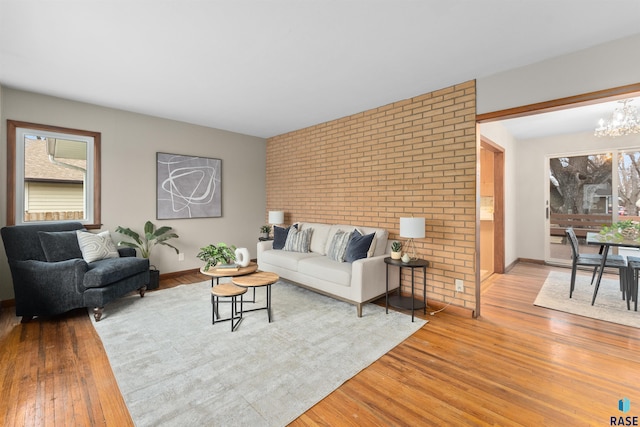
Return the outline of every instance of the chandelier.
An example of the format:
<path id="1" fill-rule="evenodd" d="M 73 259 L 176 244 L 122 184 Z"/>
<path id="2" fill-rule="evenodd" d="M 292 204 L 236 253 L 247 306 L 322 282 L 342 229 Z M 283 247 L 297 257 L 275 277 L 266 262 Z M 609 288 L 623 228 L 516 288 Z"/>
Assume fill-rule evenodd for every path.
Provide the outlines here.
<path id="1" fill-rule="evenodd" d="M 595 131 L 594 135 L 598 137 L 609 136 L 614 137 L 640 133 L 640 117 L 636 108 L 630 104 L 634 99 L 626 99 L 618 102 L 622 103 L 622 107 L 615 108 L 611 116 L 608 120 L 602 119 L 599 120 L 599 124 Z"/>

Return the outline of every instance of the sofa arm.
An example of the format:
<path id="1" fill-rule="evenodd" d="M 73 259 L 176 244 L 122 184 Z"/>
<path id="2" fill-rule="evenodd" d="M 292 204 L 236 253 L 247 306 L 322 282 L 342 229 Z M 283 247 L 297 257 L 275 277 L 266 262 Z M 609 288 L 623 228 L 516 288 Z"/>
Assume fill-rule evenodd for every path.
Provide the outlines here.
<path id="1" fill-rule="evenodd" d="M 273 249 L 273 240 L 269 240 L 267 241 L 259 241 L 257 244 L 257 259 L 259 260 L 261 257 L 262 252 Z"/>
<path id="2" fill-rule="evenodd" d="M 390 256 L 390 254 L 383 255 L 369 258 L 360 259 L 353 262 L 352 269 L 352 286 L 358 290 L 358 296 L 361 302 L 368 301 L 385 293 L 386 288 L 387 266 L 384 261 L 385 258 Z M 398 288 L 398 280 L 397 275 L 389 274 L 389 291 Z"/>
<path id="3" fill-rule="evenodd" d="M 88 269 L 87 263 L 80 258 L 57 262 L 46 262 L 33 260 L 19 261 L 14 260 L 10 261 L 16 305 L 16 315 L 21 316 L 58 314 L 82 305 L 84 288 L 82 284 L 85 273 Z"/>

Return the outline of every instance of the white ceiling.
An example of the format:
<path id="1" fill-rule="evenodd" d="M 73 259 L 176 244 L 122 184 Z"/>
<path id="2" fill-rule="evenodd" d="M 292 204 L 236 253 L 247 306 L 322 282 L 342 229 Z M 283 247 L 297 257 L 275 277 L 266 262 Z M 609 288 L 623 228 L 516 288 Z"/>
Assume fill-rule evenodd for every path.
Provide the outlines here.
<path id="1" fill-rule="evenodd" d="M 262 137 L 268 137 L 327 121 L 480 77 L 639 33 L 640 0 L 323 0 L 0 0 L 0 85 Z"/>

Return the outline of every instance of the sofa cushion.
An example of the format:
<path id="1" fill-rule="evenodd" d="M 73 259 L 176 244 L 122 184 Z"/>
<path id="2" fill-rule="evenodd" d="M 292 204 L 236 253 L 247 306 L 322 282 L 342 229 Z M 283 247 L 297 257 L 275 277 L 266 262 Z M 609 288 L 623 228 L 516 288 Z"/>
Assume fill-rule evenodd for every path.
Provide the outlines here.
<path id="1" fill-rule="evenodd" d="M 111 238 L 110 234 L 108 230 L 97 234 L 77 230 L 77 238 L 84 260 L 88 263 L 103 259 L 112 258 L 118 258 L 119 254 L 117 249 Z"/>
<path id="2" fill-rule="evenodd" d="M 348 244 L 352 233 L 339 230 L 333 235 L 333 237 L 327 253 L 327 257 L 331 260 L 340 262 L 344 262 L 346 250 Z"/>
<path id="3" fill-rule="evenodd" d="M 125 257 L 123 258 L 110 258 L 96 261 L 88 264 L 89 270 L 85 273 L 83 284 L 86 288 L 100 288 L 134 275 L 147 271 L 149 268 L 149 259 L 130 257 Z"/>
<path id="4" fill-rule="evenodd" d="M 351 286 L 351 280 L 352 264 L 348 263 L 339 263 L 330 259 L 325 256 L 319 256 L 317 257 L 307 258 L 300 260 L 298 267 L 298 271 L 302 272 L 306 275 L 326 281 L 338 284 L 342 286 Z"/>
<path id="5" fill-rule="evenodd" d="M 277 250 L 267 250 L 262 252 L 260 262 L 262 262 L 293 271 L 298 271 L 298 264 L 300 260 L 315 257 L 322 257 L 321 255 L 309 252 L 305 253 L 299 252 L 292 252 Z"/>
<path id="6" fill-rule="evenodd" d="M 312 228 L 308 228 L 299 231 L 296 227 L 290 227 L 286 241 L 283 250 L 287 251 L 300 252 L 309 252 L 309 248 L 311 237 L 313 230 Z"/>
<path id="7" fill-rule="evenodd" d="M 63 261 L 71 259 L 82 258 L 82 253 L 78 241 L 75 230 L 71 231 L 50 232 L 40 231 L 37 234 L 47 262 L 54 262 Z"/>
<path id="8" fill-rule="evenodd" d="M 356 260 L 368 257 L 368 253 L 375 236 L 375 233 L 364 235 L 361 234 L 358 229 L 357 229 L 352 232 L 351 237 L 348 243 L 345 254 L 344 258 L 346 262 L 350 263 Z"/>
<path id="9" fill-rule="evenodd" d="M 310 246 L 310 251 L 313 252 L 318 253 L 322 255 L 326 255 L 327 241 L 331 227 L 332 226 L 328 224 L 314 223 L 300 223 L 299 228 L 303 230 L 306 228 L 312 228 L 313 230 L 311 237 Z"/>

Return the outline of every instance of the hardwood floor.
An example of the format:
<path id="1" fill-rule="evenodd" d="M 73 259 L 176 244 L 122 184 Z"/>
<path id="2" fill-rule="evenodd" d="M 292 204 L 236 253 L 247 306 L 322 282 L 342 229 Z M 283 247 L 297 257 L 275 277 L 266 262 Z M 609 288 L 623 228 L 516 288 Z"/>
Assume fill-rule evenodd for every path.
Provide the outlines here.
<path id="1" fill-rule="evenodd" d="M 342 425 L 610 425 L 610 416 L 640 416 L 640 366 L 640 330 L 536 307 L 532 303 L 548 273 L 556 268 L 520 262 L 509 274 L 492 277 L 483 295 L 482 318 L 466 318 L 447 311 L 428 317 L 429 323 L 414 335 L 346 383 L 293 422 L 293 426 Z M 61 317 L 21 324 L 9 308 L 0 313 L 0 376 L 3 397 L 0 401 L 0 425 L 125 426 L 133 424 L 119 391 L 103 349 L 85 310 L 78 310 Z M 162 280 L 160 289 L 205 280 L 200 274 Z M 623 414 L 617 410 L 618 400 L 624 397 L 631 400 L 631 411 Z"/>

